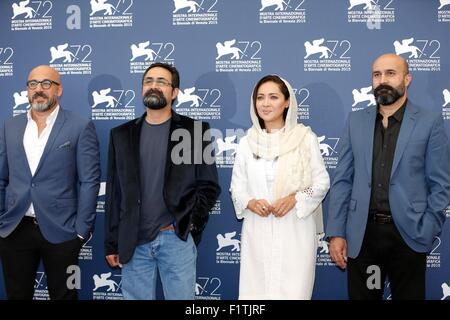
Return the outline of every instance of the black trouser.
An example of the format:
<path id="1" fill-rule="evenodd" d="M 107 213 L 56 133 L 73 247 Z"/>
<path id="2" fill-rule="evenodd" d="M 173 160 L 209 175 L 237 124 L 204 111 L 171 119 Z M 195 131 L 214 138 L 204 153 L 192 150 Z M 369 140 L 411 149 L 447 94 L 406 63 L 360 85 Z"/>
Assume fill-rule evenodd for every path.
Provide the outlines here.
<path id="1" fill-rule="evenodd" d="M 7 296 L 11 300 L 30 300 L 33 298 L 36 275 L 40 260 L 42 259 L 47 278 L 47 283 L 50 299 L 61 300 L 77 300 L 77 293 L 76 289 L 69 289 L 67 285 L 67 279 L 73 273 L 67 274 L 67 267 L 73 265 L 78 265 L 78 255 L 82 244 L 81 240 L 77 238 L 57 244 L 53 244 L 47 241 L 42 235 L 37 224 L 30 217 L 25 217 L 19 224 L 17 228 L 6 238 L 0 238 L 0 252 Z"/>
<path id="2" fill-rule="evenodd" d="M 391 289 L 392 299 L 425 300 L 425 292 L 426 253 L 419 253 L 412 250 L 404 241 L 393 222 L 384 224 L 377 223 L 369 219 L 366 230 L 361 250 L 357 258 L 348 258 L 348 286 L 349 298 L 352 300 L 379 300 L 383 298 L 384 283 L 387 275 Z M 374 269 L 368 270 L 369 266 L 379 266 L 381 272 L 380 289 L 370 289 L 368 283 L 373 284 Z"/>

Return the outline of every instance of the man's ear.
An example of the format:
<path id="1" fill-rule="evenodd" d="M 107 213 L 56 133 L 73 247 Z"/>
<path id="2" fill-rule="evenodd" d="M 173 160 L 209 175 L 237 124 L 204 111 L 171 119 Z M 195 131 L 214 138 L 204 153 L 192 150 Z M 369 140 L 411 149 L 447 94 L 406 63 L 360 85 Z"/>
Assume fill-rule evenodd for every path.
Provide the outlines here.
<path id="1" fill-rule="evenodd" d="M 172 94 L 172 100 L 176 99 L 176 96 L 177 98 L 179 92 L 179 88 L 174 88 Z"/>
<path id="2" fill-rule="evenodd" d="M 412 80 L 412 75 L 413 74 L 409 73 L 405 75 L 405 79 L 404 79 L 406 87 L 408 87 Z"/>

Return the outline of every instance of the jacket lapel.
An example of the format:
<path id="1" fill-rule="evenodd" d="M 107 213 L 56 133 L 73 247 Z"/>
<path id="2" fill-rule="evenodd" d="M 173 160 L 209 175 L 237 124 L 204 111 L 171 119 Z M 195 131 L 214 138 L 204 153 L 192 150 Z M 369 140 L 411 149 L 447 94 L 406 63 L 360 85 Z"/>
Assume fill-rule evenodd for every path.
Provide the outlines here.
<path id="1" fill-rule="evenodd" d="M 173 162 L 171 159 L 171 155 L 172 151 L 175 146 L 179 141 L 172 140 L 172 133 L 177 129 L 182 128 L 181 119 L 181 118 L 177 113 L 172 110 L 170 129 L 168 137 L 168 144 L 166 158 L 165 175 L 164 173 L 165 179 L 166 182 L 168 179 L 169 173 L 170 173 Z"/>
<path id="2" fill-rule="evenodd" d="M 415 125 L 418 109 L 413 106 L 413 105 L 408 103 L 405 110 L 404 118 L 403 118 L 395 150 L 393 163 L 391 171 L 391 178 L 399 163 L 408 142 L 410 138 Z"/>
<path id="3" fill-rule="evenodd" d="M 35 176 L 37 175 L 45 159 L 52 147 L 60 131 L 63 126 L 66 119 L 66 115 L 64 110 L 60 107 L 58 113 L 58 114 L 46 144 L 38 165 L 35 172 Z"/>
<path id="4" fill-rule="evenodd" d="M 26 154 L 24 147 L 23 141 L 26 127 L 27 125 L 28 119 L 26 114 L 24 114 L 24 115 L 20 117 L 20 122 L 18 127 L 17 128 L 17 132 L 15 135 L 16 140 L 17 138 L 17 143 L 16 145 L 20 146 L 20 157 L 23 161 L 24 162 L 24 166 L 29 174 L 29 176 L 32 176 L 31 172 Z"/>
<path id="5" fill-rule="evenodd" d="M 377 106 L 366 109 L 366 118 L 364 124 L 366 125 L 362 129 L 363 132 L 366 132 L 367 139 L 362 141 L 367 141 L 365 148 L 365 152 L 367 171 L 370 178 L 372 175 L 372 171 L 373 149 L 373 145 L 374 135 L 375 123 L 377 111 Z"/>
<path id="6" fill-rule="evenodd" d="M 140 141 L 141 131 L 142 125 L 145 120 L 146 113 L 144 113 L 141 117 L 134 122 L 130 129 L 130 145 L 132 150 L 131 161 L 132 161 L 131 165 L 134 167 L 136 176 L 140 184 L 140 151 L 139 153 L 140 145 Z"/>

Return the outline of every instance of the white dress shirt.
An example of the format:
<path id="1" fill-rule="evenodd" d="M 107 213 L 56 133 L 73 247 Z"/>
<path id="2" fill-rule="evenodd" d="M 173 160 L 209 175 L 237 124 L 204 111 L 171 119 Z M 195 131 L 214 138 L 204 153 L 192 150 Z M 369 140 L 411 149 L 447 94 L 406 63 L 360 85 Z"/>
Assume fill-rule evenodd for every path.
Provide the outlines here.
<path id="1" fill-rule="evenodd" d="M 38 131 L 38 127 L 36 122 L 32 119 L 31 114 L 31 109 L 28 111 L 27 116 L 28 121 L 25 130 L 23 141 L 23 143 L 28 163 L 32 176 L 34 176 L 50 134 L 58 114 L 59 110 L 59 104 L 55 109 L 46 119 L 46 126 L 39 136 Z M 25 215 L 28 216 L 35 217 L 35 212 L 32 202 Z"/>

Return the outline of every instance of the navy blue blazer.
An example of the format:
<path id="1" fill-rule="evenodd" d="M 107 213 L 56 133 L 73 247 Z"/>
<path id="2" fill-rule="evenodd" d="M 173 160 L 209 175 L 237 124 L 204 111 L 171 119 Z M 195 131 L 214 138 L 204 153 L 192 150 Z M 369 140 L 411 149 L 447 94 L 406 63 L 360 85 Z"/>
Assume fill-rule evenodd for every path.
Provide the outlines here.
<path id="1" fill-rule="evenodd" d="M 95 220 L 97 199 L 100 180 L 99 148 L 95 128 L 92 121 L 83 118 L 72 112 L 60 108 L 56 119 L 34 176 L 32 176 L 28 163 L 23 143 L 24 134 L 27 123 L 27 115 L 23 114 L 7 120 L 0 131 L 0 237 L 7 237 L 17 227 L 32 202 L 34 207 L 37 221 L 44 237 L 51 243 L 59 243 L 73 239 L 79 234 L 86 239 L 92 230 Z"/>

